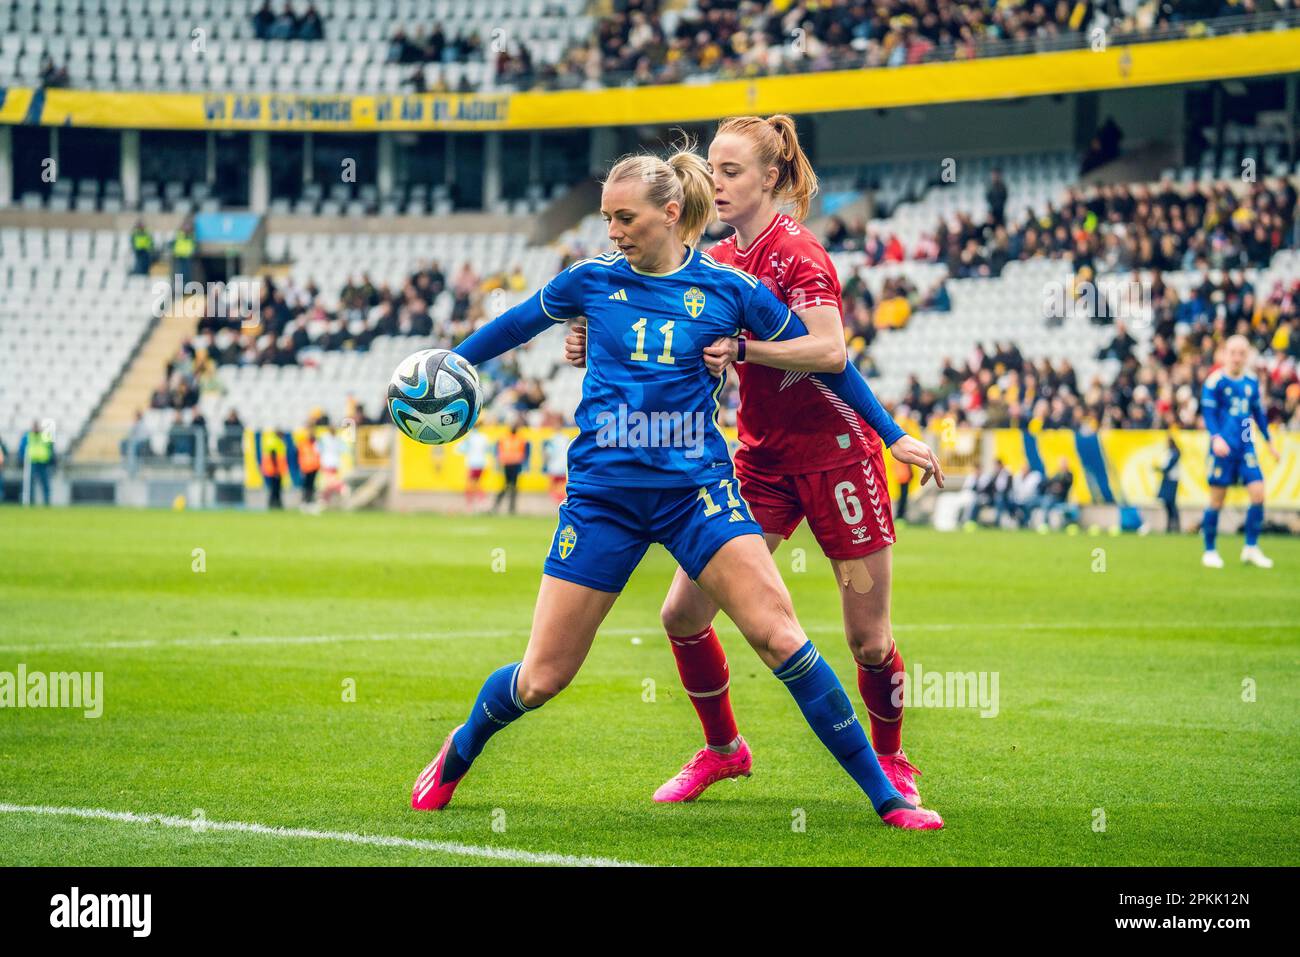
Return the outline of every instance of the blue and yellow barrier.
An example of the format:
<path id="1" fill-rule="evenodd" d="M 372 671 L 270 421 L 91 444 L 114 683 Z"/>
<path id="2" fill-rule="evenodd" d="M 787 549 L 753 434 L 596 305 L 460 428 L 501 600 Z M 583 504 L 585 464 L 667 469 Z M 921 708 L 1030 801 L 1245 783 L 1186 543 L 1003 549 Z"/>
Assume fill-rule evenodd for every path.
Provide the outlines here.
<path id="1" fill-rule="evenodd" d="M 1072 499 L 1080 505 L 1099 504 L 1156 505 L 1169 432 L 1158 430 L 1107 430 L 1096 434 L 1069 430 L 1026 430 L 1009 428 L 985 430 L 981 438 L 1014 474 L 1026 463 L 1050 475 L 1064 458 L 1074 478 Z M 464 492 L 467 474 L 464 443 L 430 447 L 415 442 L 386 427 L 366 427 L 391 433 L 394 462 L 371 455 L 365 464 L 370 467 L 394 468 L 398 492 Z M 1261 442 L 1256 445 L 1266 485 L 1268 505 L 1300 510 L 1300 434 L 1280 433 L 1274 436 L 1283 459 L 1275 461 Z M 1207 503 L 1206 469 L 1209 436 L 1204 431 L 1179 431 L 1173 434 L 1181 450 L 1179 504 L 1195 508 Z M 558 430 L 550 428 L 526 428 L 521 431 L 530 444 L 530 456 L 518 483 L 522 492 L 548 491 L 551 481 L 544 471 L 544 444 Z M 244 438 L 246 487 L 259 488 L 263 484 L 257 461 L 268 434 L 248 430 Z M 273 433 L 284 444 L 291 481 L 300 483 L 294 438 L 297 433 Z M 490 454 L 482 482 L 485 491 L 498 491 L 504 484 L 503 474 Z M 508 428 L 498 425 L 479 429 L 493 447 Z M 888 451 L 886 461 L 891 497 L 896 497 L 899 490 Z M 351 442 L 345 442 L 344 473 L 354 468 L 355 451 Z M 1228 505 L 1245 505 L 1245 489 L 1238 488 L 1229 492 Z M 733 451 L 737 441 L 735 428 L 724 428 L 723 433 Z M 911 486 L 914 492 L 919 488 L 920 471 L 914 470 Z M 904 425 L 914 436 L 922 433 L 913 422 Z M 561 429 L 570 440 L 577 434 L 576 428 Z"/>
<path id="2" fill-rule="evenodd" d="M 1162 430 L 1107 430 L 1097 433 L 1051 430 L 998 429 L 987 432 L 994 444 L 994 453 L 1015 474 L 1027 462 L 1051 475 L 1063 457 L 1074 475 L 1073 498 L 1080 505 L 1107 503 L 1147 506 L 1159 504 L 1157 496 L 1170 433 Z M 1282 460 L 1274 460 L 1262 442 L 1255 443 L 1264 476 L 1268 505 L 1284 508 L 1300 508 L 1300 435 L 1282 433 L 1274 436 Z M 1178 504 L 1190 507 L 1204 506 L 1208 501 L 1207 485 L 1208 433 L 1201 431 L 1172 432 L 1181 452 Z M 1243 487 L 1231 489 L 1226 503 L 1236 506 L 1248 503 Z"/>

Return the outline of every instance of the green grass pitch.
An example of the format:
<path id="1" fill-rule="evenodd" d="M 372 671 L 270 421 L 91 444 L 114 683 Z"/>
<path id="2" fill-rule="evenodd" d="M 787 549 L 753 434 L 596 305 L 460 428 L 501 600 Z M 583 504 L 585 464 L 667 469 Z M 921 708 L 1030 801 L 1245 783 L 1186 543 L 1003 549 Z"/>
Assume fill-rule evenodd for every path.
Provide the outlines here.
<path id="1" fill-rule="evenodd" d="M 89 720 L 75 710 L 0 709 L 0 865 L 476 864 L 486 859 L 441 848 L 443 843 L 542 854 L 576 855 L 652 864 L 918 865 L 923 864 L 1239 865 L 1300 864 L 1300 540 L 1265 539 L 1278 567 L 1268 572 L 1236 564 L 1240 537 L 1224 537 L 1225 571 L 1202 570 L 1197 538 L 903 531 L 895 552 L 894 627 L 910 669 L 998 673 L 998 715 L 984 718 L 975 708 L 910 708 L 903 743 L 922 771 L 922 797 L 947 818 L 943 833 L 904 833 L 882 827 L 859 792 L 812 736 L 790 698 L 727 622 L 719 627 L 732 664 L 732 701 L 756 757 L 752 779 L 722 782 L 691 806 L 654 806 L 649 796 L 699 745 L 699 729 L 658 626 L 658 608 L 673 565 L 657 546 L 638 570 L 570 690 L 493 739 L 446 812 L 423 815 L 408 808 L 411 782 L 469 707 L 485 674 L 522 654 L 552 520 L 381 514 L 328 515 L 4 509 L 0 523 L 0 671 L 103 671 L 104 716 Z M 803 529 L 776 556 L 802 622 L 858 701 L 828 564 Z M 396 847 L 31 812 L 30 807 L 93 809 L 431 841 Z M 806 549 L 806 571 L 794 570 L 795 548 Z"/>

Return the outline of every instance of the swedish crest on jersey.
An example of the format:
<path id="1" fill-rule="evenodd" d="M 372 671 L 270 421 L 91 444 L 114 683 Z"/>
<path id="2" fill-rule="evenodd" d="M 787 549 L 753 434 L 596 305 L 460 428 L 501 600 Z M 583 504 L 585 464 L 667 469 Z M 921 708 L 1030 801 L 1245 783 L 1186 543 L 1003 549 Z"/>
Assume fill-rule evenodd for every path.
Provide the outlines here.
<path id="1" fill-rule="evenodd" d="M 571 524 L 565 526 L 560 532 L 558 538 L 558 550 L 561 559 L 566 559 L 575 547 L 577 538 L 576 532 Z"/>
<path id="2" fill-rule="evenodd" d="M 705 294 L 696 286 L 692 286 L 684 293 L 683 298 L 684 305 L 689 315 L 693 318 L 698 318 L 705 308 L 706 300 Z"/>

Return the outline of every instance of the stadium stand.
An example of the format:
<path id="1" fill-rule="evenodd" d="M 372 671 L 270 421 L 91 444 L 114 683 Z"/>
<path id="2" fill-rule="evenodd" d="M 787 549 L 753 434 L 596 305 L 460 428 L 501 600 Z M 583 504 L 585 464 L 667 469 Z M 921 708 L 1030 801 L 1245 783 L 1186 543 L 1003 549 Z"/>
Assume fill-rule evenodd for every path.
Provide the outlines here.
<path id="1" fill-rule="evenodd" d="M 845 319 L 854 357 L 881 395 L 925 422 L 949 415 L 961 424 L 1051 424 L 1156 427 L 1170 421 L 1196 425 L 1195 394 L 1214 352 L 1212 334 L 1243 326 L 1259 345 L 1276 418 L 1299 425 L 1295 362 L 1299 347 L 1294 185 L 1282 181 L 1233 190 L 1226 184 L 1120 184 L 1077 191 L 1065 154 L 974 160 L 956 186 L 937 185 L 870 222 L 865 237 L 898 237 L 905 252 L 896 262 L 849 239 L 832 255 L 845 289 Z M 265 293 L 263 321 L 202 322 L 166 371 L 142 427 L 158 444 L 180 411 L 185 421 L 221 422 L 233 412 L 252 428 L 295 426 L 315 412 L 365 423 L 382 415 L 378 394 L 358 394 L 357 383 L 384 381 L 397 359 L 419 347 L 448 347 L 579 255 L 605 247 L 605 227 L 598 216 L 588 216 L 552 246 L 530 247 L 519 233 L 271 234 L 269 256 L 289 266 Z M 39 409 L 61 421 L 63 449 L 79 432 L 150 323 L 150 282 L 128 279 L 128 237 L 110 232 L 5 229 L 4 281 L 13 287 L 0 329 L 7 387 L 15 396 L 1 434 L 11 442 Z M 1179 233 L 1189 252 L 1174 262 L 1131 262 L 1103 256 L 1082 264 L 1067 241 L 981 269 L 939 257 L 929 223 L 963 222 L 983 242 L 990 213 L 984 189 L 991 169 L 1001 168 L 1008 185 L 1007 208 L 1034 207 L 1063 223 L 1068 236 L 1107 237 L 1112 219 L 1133 223 L 1132 210 L 1101 215 L 1094 231 L 1085 229 L 1090 204 L 1127 196 L 1156 210 L 1182 208 L 1193 194 L 1218 216 L 1210 255 L 1192 256 L 1198 231 Z M 502 420 L 521 414 L 569 418 L 580 394 L 580 376 L 560 363 L 554 343 L 544 338 L 515 357 L 485 369 L 491 412 Z M 30 368 L 50 364 L 74 344 L 104 349 L 104 370 L 58 397 Z M 1094 275 L 1098 290 L 1122 296 L 1124 335 L 1116 353 L 1116 315 L 1075 307 L 1076 282 Z M 1277 217 L 1276 244 L 1250 255 L 1233 237 L 1249 234 L 1261 215 Z M 925 189 L 920 170 L 902 165 L 865 170 L 871 175 L 913 183 L 912 194 Z M 1043 292 L 1054 287 L 1066 313 L 1051 316 Z M 29 318 L 48 309 L 56 322 L 38 323 Z M 114 294 L 106 312 L 103 292 Z"/>
<path id="2" fill-rule="evenodd" d="M 452 188 L 445 184 L 406 183 L 382 194 L 375 183 L 334 182 L 327 186 L 320 182 L 303 183 L 296 196 L 278 195 L 270 200 L 267 211 L 272 215 L 341 217 L 382 216 L 447 216 L 455 210 Z M 181 215 L 245 208 L 247 200 L 222 198 L 214 187 L 200 178 L 179 157 L 165 154 L 152 161 L 156 177 L 141 180 L 139 203 L 134 207 L 144 213 L 175 213 Z M 75 181 L 60 178 L 49 186 L 48 196 L 34 190 L 25 191 L 17 200 L 21 209 L 34 210 L 119 213 L 127 209 L 119 180 L 86 178 Z M 517 200 L 501 198 L 484 211 L 499 215 L 527 216 L 536 214 L 568 192 L 569 184 L 558 183 L 528 185 Z"/>
<path id="3" fill-rule="evenodd" d="M 131 255 L 126 235 L 114 231 L 0 228 L 0 367 L 0 437 L 14 449 L 20 434 L 36 420 L 54 422 L 56 451 L 65 453 L 109 389 L 151 325 L 152 288 L 145 277 L 129 276 Z"/>
<path id="4" fill-rule="evenodd" d="M 1029 4 L 927 0 L 822 4 L 694 0 L 682 7 L 653 0 L 628 0 L 602 18 L 587 0 L 336 0 L 319 4 L 275 4 L 265 11 L 253 0 L 90 0 L 70 9 L 62 0 L 16 0 L 0 9 L 0 85 L 48 85 L 98 89 L 309 93 L 467 91 L 493 86 L 524 89 L 679 82 L 690 77 L 742 77 L 822 70 L 872 68 L 1080 47 L 1100 28 L 1113 44 L 1163 40 L 1294 22 L 1293 11 L 1202 0 Z M 308 11 L 320 14 L 308 25 Z"/>
<path id="5" fill-rule="evenodd" d="M 1243 27 L 1258 8 L 1198 0 L 1145 0 L 1141 2 L 1047 3 L 947 2 L 943 0 L 888 0 L 884 2 L 798 3 L 781 0 L 759 3 L 730 0 L 692 0 L 682 7 L 653 0 L 628 0 L 597 24 L 598 57 L 593 57 L 588 76 L 603 82 L 670 83 L 701 75 L 730 78 L 837 69 L 871 68 L 1072 48 L 1091 42 L 1100 29 L 1110 42 L 1130 43 L 1199 35 L 1215 27 L 1228 30 Z M 1285 18 L 1285 12 L 1273 11 L 1260 19 Z M 1210 28 L 1206 23 L 1231 18 Z"/>
<path id="6" fill-rule="evenodd" d="M 145 428 L 155 437 L 170 427 L 174 412 L 197 406 L 207 422 L 224 420 L 233 409 L 249 427 L 264 428 L 298 424 L 321 412 L 333 420 L 380 421 L 384 411 L 380 393 L 357 395 L 357 382 L 385 383 L 399 359 L 420 348 L 449 347 L 482 322 L 530 293 L 561 268 L 560 254 L 549 247 L 527 247 L 519 234 L 352 235 L 283 234 L 273 239 L 272 249 L 294 263 L 284 280 L 264 294 L 264 321 L 252 327 L 238 319 L 200 323 L 198 333 L 172 361 L 164 403 L 146 415 Z M 557 331 L 482 369 L 489 412 L 507 420 L 546 386 L 546 411 L 570 419 L 581 389 L 577 372 L 558 368 Z"/>
<path id="7" fill-rule="evenodd" d="M 586 0 L 338 0 L 320 3 L 322 40 L 282 39 L 278 29 L 259 40 L 254 19 L 260 5 L 254 0 L 96 0 L 73 6 L 61 0 L 16 0 L 0 7 L 0 85 L 37 84 L 51 66 L 66 71 L 65 84 L 79 88 L 131 90 L 325 93 L 352 92 L 410 92 L 411 54 L 400 52 L 401 38 L 423 38 L 424 23 L 442 28 L 428 37 L 447 36 L 436 61 L 420 60 L 426 89 L 458 91 L 482 88 L 497 62 L 491 54 L 505 54 L 503 82 L 519 75 L 511 55 L 543 63 L 555 63 L 572 43 L 592 32 Z M 308 11 L 305 3 L 289 3 L 300 17 Z M 272 5 L 278 20 L 287 5 Z"/>
<path id="8" fill-rule="evenodd" d="M 1122 133 L 1110 118 L 1079 111 L 1096 136 L 1062 136 L 1033 150 L 982 137 L 983 148 L 943 158 L 919 142 L 883 160 L 842 145 L 822 175 L 822 208 L 812 226 L 826 241 L 843 283 L 849 354 L 894 408 L 925 423 L 1132 428 L 1197 425 L 1196 393 L 1223 335 L 1241 329 L 1256 343 L 1274 418 L 1300 426 L 1296 167 L 1286 125 L 1245 113 L 1184 107 L 1190 135 L 1157 164 L 1117 170 Z M 35 411 L 58 422 L 60 452 L 74 445 L 128 370 L 145 409 L 132 433 L 159 453 L 177 427 L 237 420 L 253 428 L 296 428 L 318 413 L 361 423 L 383 419 L 379 390 L 398 358 L 420 348 L 449 346 L 573 260 L 606 247 L 605 224 L 590 214 L 552 244 L 528 245 L 545 211 L 591 172 L 595 154 L 624 147 L 584 137 L 538 149 L 539 133 L 494 132 L 499 154 L 511 150 L 510 189 L 481 202 L 457 195 L 456 153 L 472 181 L 487 163 L 482 133 L 461 134 L 466 150 L 437 145 L 452 133 L 393 134 L 409 152 L 380 179 L 369 161 L 363 182 L 338 181 L 335 161 L 361 142 L 377 156 L 376 138 L 359 131 L 282 139 L 266 203 L 265 311 L 179 331 L 138 360 L 153 323 L 149 279 L 128 277 L 131 250 L 125 230 L 100 228 L 114 213 L 149 218 L 248 208 L 249 176 L 228 190 L 216 167 L 248 165 L 251 133 L 191 130 L 139 132 L 139 203 L 124 198 L 122 160 L 36 186 L 29 174 L 12 213 L 91 217 L 97 228 L 5 228 L 1 231 L 0 434 L 11 448 Z M 629 85 L 914 63 L 1083 47 L 1098 26 L 1109 41 L 1168 40 L 1292 23 L 1296 12 L 1207 2 L 1034 4 L 885 0 L 878 4 L 645 0 L 339 0 L 315 6 L 242 0 L 6 0 L 0 4 L 0 82 L 112 90 L 321 94 Z M 559 361 L 558 330 L 483 371 L 493 418 L 571 421 L 582 376 Z M 105 365 L 56 394 L 34 368 L 55 368 L 74 345 L 101 354 Z M 312 217 L 432 217 L 416 231 L 338 233 Z M 466 209 L 498 217 L 487 232 L 461 232 L 453 215 Z M 1121 296 L 1125 310 L 1078 302 L 1088 283 Z M 27 129 L 10 156 L 41 156 L 40 129 Z M 735 389 L 725 392 L 723 423 L 734 420 Z M 154 230 L 165 262 L 171 230 Z"/>
<path id="9" fill-rule="evenodd" d="M 854 355 L 881 395 L 924 422 L 951 415 L 957 423 L 984 426 L 1049 422 L 1055 426 L 1160 427 L 1169 422 L 1196 427 L 1198 387 L 1213 360 L 1215 321 L 1231 331 L 1241 323 L 1260 346 L 1276 417 L 1300 425 L 1294 358 L 1300 349 L 1295 286 L 1300 279 L 1300 261 L 1293 250 L 1278 252 L 1270 268 L 1218 273 L 1183 271 L 1106 272 L 1097 281 L 1102 307 L 1089 311 L 1076 305 L 1078 265 L 1062 254 L 1008 261 L 998 274 L 954 275 L 944 262 L 908 260 L 877 265 L 861 250 L 834 255 L 846 291 L 846 317 Z M 507 275 L 518 268 L 518 288 L 535 289 L 564 262 L 555 248 L 527 248 L 517 235 L 381 237 L 364 240 L 304 234 L 274 238 L 273 247 L 295 263 L 279 296 L 288 302 L 274 329 L 242 333 L 202 330 L 179 359 L 187 369 L 213 355 L 219 361 L 214 401 L 199 401 L 208 422 L 236 411 L 256 427 L 289 426 L 317 411 L 364 422 L 379 416 L 378 401 L 355 393 L 355 382 L 383 380 L 398 358 L 417 348 L 451 346 L 496 310 L 518 301 L 518 292 L 507 291 Z M 520 414 L 572 416 L 581 379 L 559 361 L 556 344 L 545 336 L 507 362 L 486 368 L 491 411 L 504 420 Z M 571 257 L 603 248 L 605 227 L 599 217 L 588 216 L 558 244 Z M 891 296 L 906 302 L 909 319 L 898 328 L 877 327 L 874 314 Z M 1066 180 L 1017 182 L 1010 194 L 1038 201 Z M 936 210 L 932 208 L 877 224 L 904 233 Z M 458 304 L 455 278 L 470 265 L 470 295 Z M 919 291 L 943 288 L 945 309 L 935 309 Z M 1043 290 L 1059 287 L 1060 314 L 1050 314 Z M 932 387 L 922 390 L 917 374 L 944 374 Z M 437 277 L 430 305 L 421 299 L 432 275 Z M 363 304 L 348 301 L 361 286 L 369 288 Z M 428 333 L 413 323 L 427 314 Z M 1052 168 L 1051 158 L 1039 157 L 1040 168 Z M 727 407 L 734 412 L 735 392 L 728 392 Z"/>
<path id="10" fill-rule="evenodd" d="M 959 279 L 948 281 L 951 312 L 920 312 L 902 329 L 879 333 L 870 348 L 870 367 L 880 373 L 873 382 L 883 396 L 899 400 L 922 422 L 949 416 L 957 423 L 983 426 L 1028 425 L 1036 419 L 1053 427 L 1159 428 L 1172 423 L 1189 429 L 1197 426 L 1199 387 L 1214 361 L 1214 350 L 1226 332 L 1245 331 L 1261 351 L 1260 364 L 1273 419 L 1300 428 L 1300 391 L 1295 368 L 1300 355 L 1300 312 L 1296 311 L 1300 262 L 1294 249 L 1279 253 L 1268 270 L 1247 270 L 1216 282 L 1207 274 L 1179 271 L 1159 275 L 1177 304 L 1140 310 L 1128 319 L 1097 324 L 1077 312 L 1052 325 L 1042 316 L 1044 285 L 1070 282 L 1069 273 L 1047 259 L 1011 264 L 999 279 Z M 1059 377 L 1062 364 L 1073 370 L 1071 386 L 1057 408 L 1050 405 L 1056 390 L 1028 387 L 1022 359 L 1036 366 L 1035 381 L 1046 385 Z M 1143 298 L 1151 297 L 1152 276 L 1141 277 Z M 1043 361 L 1050 361 L 1057 372 L 1043 373 Z M 1037 398 L 1049 398 L 1048 408 L 1037 408 Z M 905 370 L 923 370 L 924 388 L 919 378 Z M 1256 302 L 1255 289 L 1268 291 L 1266 297 Z"/>

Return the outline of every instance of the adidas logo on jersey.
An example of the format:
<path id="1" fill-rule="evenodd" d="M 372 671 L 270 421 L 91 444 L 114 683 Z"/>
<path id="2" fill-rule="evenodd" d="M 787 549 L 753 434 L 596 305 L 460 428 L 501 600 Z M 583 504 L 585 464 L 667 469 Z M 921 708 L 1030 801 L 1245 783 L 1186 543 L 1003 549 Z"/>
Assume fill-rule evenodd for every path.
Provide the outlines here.
<path id="1" fill-rule="evenodd" d="M 610 300 L 621 301 L 625 302 L 629 301 L 625 289 L 621 289 L 607 297 Z"/>
<path id="2" fill-rule="evenodd" d="M 730 514 L 729 521 L 731 523 L 744 521 L 746 519 L 735 509 L 733 509 Z"/>

